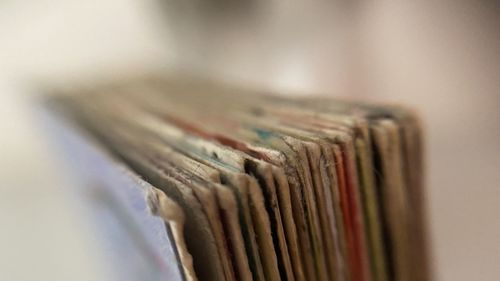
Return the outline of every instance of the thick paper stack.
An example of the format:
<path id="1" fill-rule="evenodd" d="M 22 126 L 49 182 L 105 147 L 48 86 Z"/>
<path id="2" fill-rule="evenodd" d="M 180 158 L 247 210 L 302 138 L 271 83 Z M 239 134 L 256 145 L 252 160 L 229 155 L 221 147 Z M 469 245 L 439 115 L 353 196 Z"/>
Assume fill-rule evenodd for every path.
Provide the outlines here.
<path id="1" fill-rule="evenodd" d="M 108 152 L 151 188 L 146 199 L 151 212 L 164 220 L 173 248 L 182 280 L 339 280 L 416 280 L 429 280 L 426 252 L 422 186 L 422 140 L 418 121 L 412 113 L 403 108 L 321 98 L 309 99 L 288 99 L 192 79 L 166 79 L 157 77 L 132 80 L 79 89 L 77 93 L 54 99 L 51 105 L 62 117 L 95 138 Z"/>

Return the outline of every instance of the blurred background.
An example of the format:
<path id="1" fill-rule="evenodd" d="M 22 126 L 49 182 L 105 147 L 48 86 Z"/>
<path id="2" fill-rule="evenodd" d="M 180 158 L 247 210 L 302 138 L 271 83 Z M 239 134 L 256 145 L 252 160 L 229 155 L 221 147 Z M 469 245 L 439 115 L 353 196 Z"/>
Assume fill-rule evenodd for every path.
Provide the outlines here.
<path id="1" fill-rule="evenodd" d="M 0 1 L 0 280 L 103 280 L 105 268 L 95 255 L 93 236 L 81 220 L 68 192 L 72 184 L 58 154 L 52 150 L 34 109 L 39 93 L 34 85 L 41 82 L 61 83 L 156 69 L 163 71 L 188 71 L 279 92 L 284 95 L 316 94 L 401 103 L 414 107 L 420 112 L 426 126 L 428 210 L 433 250 L 432 262 L 437 280 L 500 280 L 500 6 L 494 1 L 345 1 L 183 0 L 140 1 L 124 0 L 66 0 L 10 1 Z"/>

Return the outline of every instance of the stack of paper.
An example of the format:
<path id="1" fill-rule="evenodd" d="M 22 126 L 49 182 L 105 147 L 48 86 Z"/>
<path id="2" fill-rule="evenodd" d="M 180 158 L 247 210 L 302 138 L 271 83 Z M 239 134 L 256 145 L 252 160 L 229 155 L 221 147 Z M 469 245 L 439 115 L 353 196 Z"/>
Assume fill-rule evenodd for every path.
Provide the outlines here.
<path id="1" fill-rule="evenodd" d="M 58 115 L 97 140 L 104 149 L 149 188 L 145 199 L 151 213 L 163 219 L 175 253 L 175 258 L 182 280 L 298 280 L 374 280 L 429 280 L 425 235 L 422 186 L 422 141 L 418 120 L 412 112 L 397 106 L 385 106 L 320 98 L 287 99 L 206 81 L 149 77 L 72 90 L 72 95 L 63 95 L 52 100 L 51 107 Z"/>

